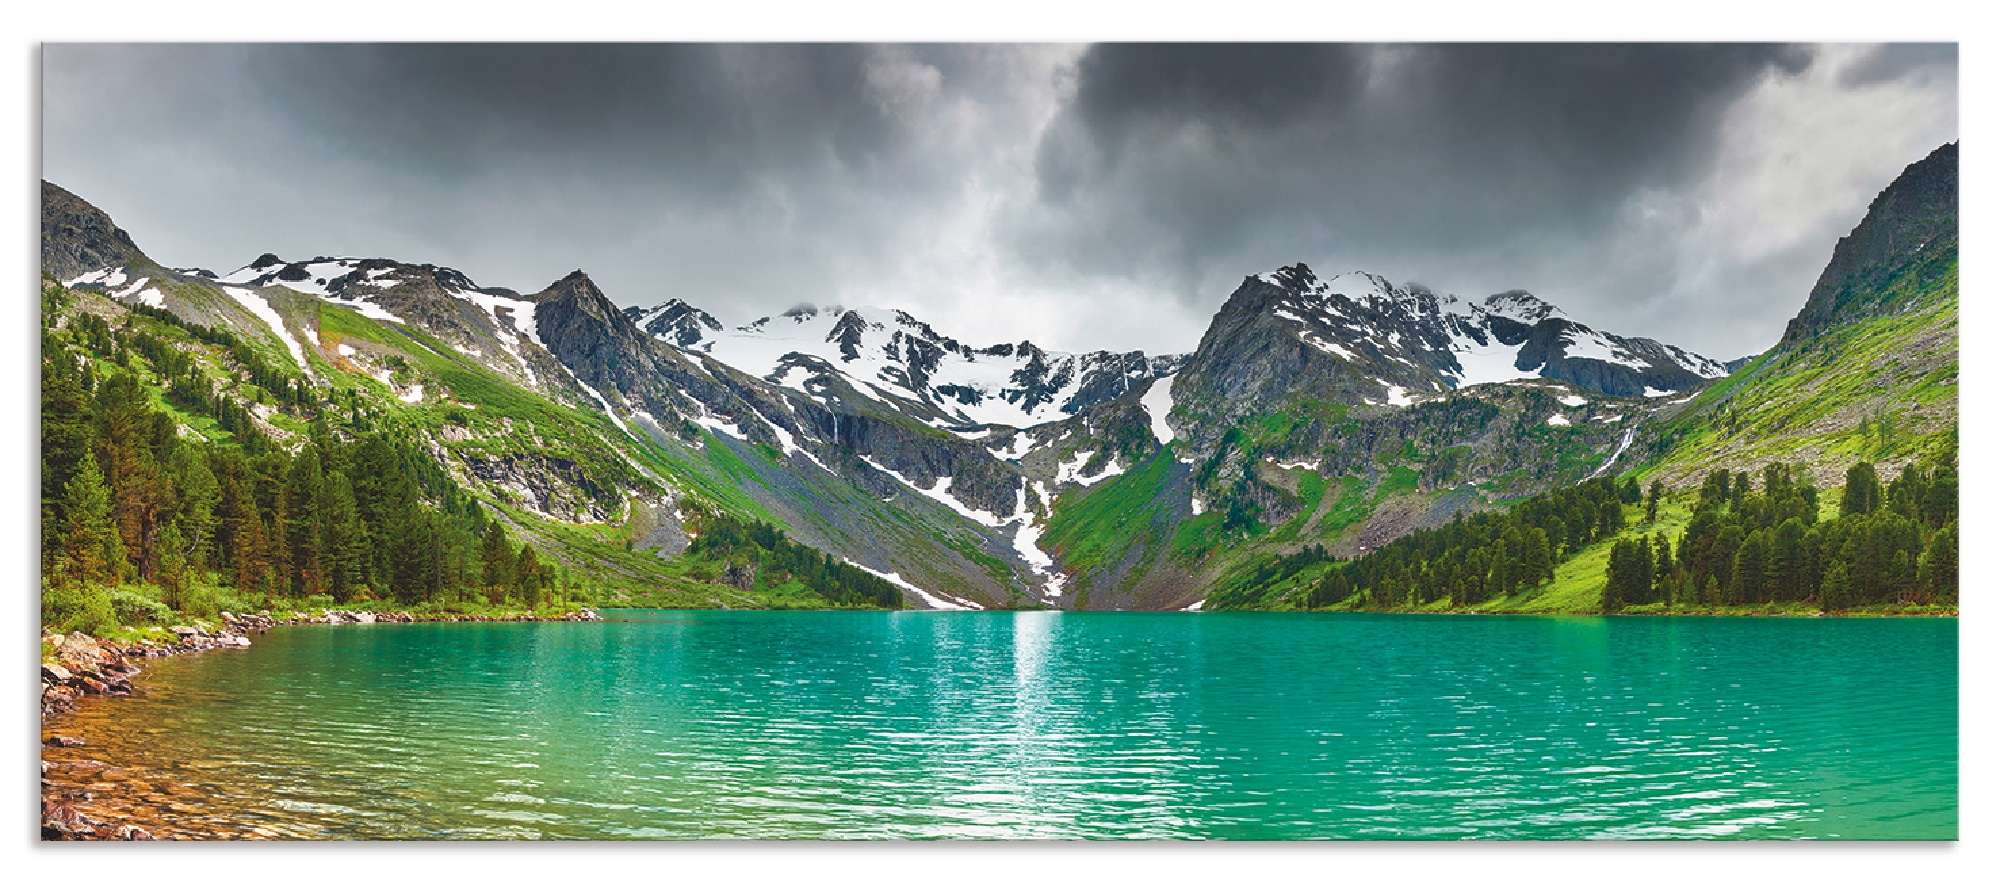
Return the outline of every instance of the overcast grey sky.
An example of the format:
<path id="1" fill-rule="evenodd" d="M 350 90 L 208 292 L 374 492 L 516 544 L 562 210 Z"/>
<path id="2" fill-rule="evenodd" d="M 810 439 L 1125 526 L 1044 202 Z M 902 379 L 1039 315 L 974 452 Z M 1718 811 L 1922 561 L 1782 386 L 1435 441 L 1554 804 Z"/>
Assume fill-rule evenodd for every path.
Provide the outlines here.
<path id="1" fill-rule="evenodd" d="M 481 283 L 532 291 L 582 267 L 621 305 L 683 297 L 733 325 L 803 302 L 900 307 L 975 345 L 1030 337 L 1054 347 L 1188 351 L 1242 276 L 1305 260 L 1323 275 L 1357 267 L 1471 299 L 1523 287 L 1604 331 L 1656 337 L 1725 360 L 1774 343 L 1842 236 L 1899 170 L 1958 135 L 1958 58 L 1954 45 L 912 45 L 48 45 L 43 49 L 44 176 L 105 209 L 158 261 L 230 271 L 258 256 L 379 256 L 458 267 Z"/>

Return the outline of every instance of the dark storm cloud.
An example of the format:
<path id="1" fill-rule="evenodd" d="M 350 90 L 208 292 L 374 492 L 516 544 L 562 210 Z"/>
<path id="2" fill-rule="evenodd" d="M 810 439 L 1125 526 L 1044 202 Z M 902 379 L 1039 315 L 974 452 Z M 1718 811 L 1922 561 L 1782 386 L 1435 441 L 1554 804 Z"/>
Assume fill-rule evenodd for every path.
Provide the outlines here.
<path id="1" fill-rule="evenodd" d="M 484 282 L 534 288 L 582 265 L 628 303 L 688 295 L 726 314 L 744 298 L 755 308 L 832 295 L 894 254 L 907 224 L 921 222 L 959 177 L 951 155 L 917 152 L 925 87 L 993 61 L 982 47 L 923 47 L 901 52 L 855 45 L 394 45 L 50 46 L 46 50 L 48 176 L 100 201 L 141 238 L 187 261 L 229 266 L 269 249 L 288 255 L 359 253 L 456 264 Z M 967 76 L 967 94 L 977 94 L 980 77 Z"/>
<path id="2" fill-rule="evenodd" d="M 470 44 L 386 46 L 270 46 L 253 48 L 251 66 L 270 73 L 258 83 L 274 110 L 330 114 L 335 124 L 315 127 L 316 134 L 350 152 L 431 175 L 450 176 L 528 156 L 548 158 L 559 175 L 564 164 L 657 163 L 655 174 L 687 169 L 682 182 L 712 192 L 738 188 L 763 171 L 796 165 L 822 149 L 845 165 L 861 165 L 889 146 L 893 131 L 863 98 L 865 46 L 809 45 L 791 47 L 603 45 L 526 45 L 502 49 Z"/>
<path id="3" fill-rule="evenodd" d="M 1355 261 L 1386 271 L 1453 274 L 1453 264 L 1517 263 L 1532 252 L 1556 249 L 1596 237 L 1635 191 L 1690 184 L 1714 159 L 1717 116 L 1767 71 L 1798 72 L 1811 62 L 1808 48 L 1757 45 L 1191 46 L 1095 46 L 1079 61 L 1077 95 L 1044 139 L 1037 166 L 1043 197 L 1063 220 L 1026 225 L 1028 249 L 1108 272 L 1176 271 L 1160 281 L 1190 301 L 1202 300 L 1249 261 L 1260 268 L 1296 256 Z M 1514 285 L 1498 272 L 1487 284 L 1495 292 Z"/>
<path id="4" fill-rule="evenodd" d="M 982 341 L 1031 335 L 1055 345 L 1187 349 L 1242 276 L 1303 260 L 1326 272 L 1361 268 L 1468 297 L 1526 287 L 1605 330 L 1652 335 L 1727 358 L 1775 340 L 1839 236 L 1902 166 L 1957 135 L 1955 46 L 1589 45 L 476 45 L 52 45 L 44 48 L 44 175 L 104 207 L 161 261 L 229 270 L 263 252 L 381 256 L 454 265 L 485 283 L 533 290 L 580 266 L 624 304 L 683 297 L 737 323 L 805 301 L 904 306 L 945 330 Z"/>

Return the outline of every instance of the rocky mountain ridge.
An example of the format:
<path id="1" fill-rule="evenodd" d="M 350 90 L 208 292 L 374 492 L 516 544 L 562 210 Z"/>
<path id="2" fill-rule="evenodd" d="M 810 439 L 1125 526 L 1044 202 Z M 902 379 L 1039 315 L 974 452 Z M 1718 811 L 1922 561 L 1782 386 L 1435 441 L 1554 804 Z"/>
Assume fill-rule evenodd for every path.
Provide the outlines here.
<path id="1" fill-rule="evenodd" d="M 1018 429 L 1061 420 L 1177 369 L 1186 356 L 1103 351 L 1075 354 L 1048 351 L 1028 340 L 975 347 L 943 334 L 905 311 L 803 304 L 728 330 L 709 314 L 676 298 L 649 309 L 628 306 L 625 313 L 654 337 L 686 351 L 706 354 L 750 375 L 816 395 L 837 374 L 855 391 L 901 410 L 918 420 L 943 429 L 1005 424 Z"/>
<path id="2" fill-rule="evenodd" d="M 260 341 L 312 386 L 372 392 L 458 479 L 527 535 L 568 523 L 622 523 L 638 547 L 671 556 L 688 545 L 679 518 L 692 505 L 780 524 L 800 540 L 899 582 L 917 606 L 1181 607 L 1200 598 L 1205 580 L 1243 555 L 1314 540 L 1353 550 L 1445 512 L 1486 505 L 1589 474 L 1615 456 L 1628 426 L 1720 367 L 1670 346 L 1586 329 L 1523 291 L 1472 304 L 1358 273 L 1320 281 L 1303 264 L 1245 279 L 1193 354 L 1052 353 L 1028 341 L 971 347 L 902 311 L 803 306 L 732 330 L 686 301 L 622 310 L 581 270 L 530 294 L 478 284 L 452 268 L 372 258 L 287 260 L 268 254 L 229 274 L 159 268 L 99 211 L 49 185 L 44 257 L 72 290 L 169 311 L 191 323 L 224 325 Z M 1144 523 L 1167 538 L 1106 558 L 1098 548 Z M 549 553 L 586 554 L 551 541 Z"/>

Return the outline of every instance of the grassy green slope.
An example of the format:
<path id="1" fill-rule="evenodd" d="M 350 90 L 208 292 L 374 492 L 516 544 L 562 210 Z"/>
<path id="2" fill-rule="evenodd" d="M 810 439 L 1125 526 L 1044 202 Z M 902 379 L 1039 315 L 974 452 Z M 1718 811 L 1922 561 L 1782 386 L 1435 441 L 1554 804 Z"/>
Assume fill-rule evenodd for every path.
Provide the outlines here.
<path id="1" fill-rule="evenodd" d="M 1717 468 L 1754 472 L 1768 462 L 1792 463 L 1810 468 L 1819 486 L 1836 486 L 1844 470 L 1858 460 L 1876 461 L 1891 475 L 1905 463 L 1934 464 L 1956 460 L 1958 411 L 1958 296 L 1955 248 L 1944 250 L 1891 280 L 1879 296 L 1888 304 L 1881 314 L 1843 323 L 1804 343 L 1774 350 L 1707 389 L 1651 434 L 1634 473 L 1647 483 L 1657 478 L 1675 486 L 1689 486 Z"/>

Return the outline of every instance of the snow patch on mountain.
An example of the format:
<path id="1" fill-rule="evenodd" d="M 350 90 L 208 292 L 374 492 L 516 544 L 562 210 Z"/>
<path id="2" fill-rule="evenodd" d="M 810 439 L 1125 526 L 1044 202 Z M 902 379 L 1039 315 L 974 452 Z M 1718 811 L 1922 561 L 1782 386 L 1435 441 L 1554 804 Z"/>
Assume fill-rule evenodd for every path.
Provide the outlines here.
<path id="1" fill-rule="evenodd" d="M 693 422 L 717 434 L 726 435 L 741 440 L 748 440 L 746 436 L 735 423 L 726 421 L 707 414 L 693 418 Z"/>
<path id="2" fill-rule="evenodd" d="M 283 343 L 292 357 L 302 369 L 310 373 L 303 351 L 298 342 L 286 328 L 282 318 L 263 297 L 241 288 L 225 287 L 224 291 L 246 309 L 266 323 Z"/>
<path id="3" fill-rule="evenodd" d="M 1007 522 L 995 514 L 967 506 L 949 493 L 952 476 L 940 476 L 930 488 L 921 487 L 902 473 L 863 454 L 861 459 L 871 466 L 891 476 L 909 488 L 944 505 L 964 517 L 991 528 L 999 528 Z"/>
<path id="4" fill-rule="evenodd" d="M 1172 387 L 1176 374 L 1155 379 L 1141 399 L 1141 404 L 1146 410 L 1150 418 L 1153 432 L 1160 443 L 1164 445 L 1173 441 L 1175 437 L 1174 431 L 1166 421 L 1172 406 Z"/>
<path id="5" fill-rule="evenodd" d="M 931 610 L 977 610 L 982 608 L 968 601 L 946 595 L 942 598 L 917 587 L 893 571 L 878 571 L 850 560 L 846 560 L 850 565 L 890 582 L 917 596 Z"/>
<path id="6" fill-rule="evenodd" d="M 1093 476 L 1085 477 L 1081 473 L 1092 457 L 1093 452 L 1088 450 L 1079 451 L 1073 460 L 1058 463 L 1057 484 L 1072 483 L 1088 486 L 1123 473 L 1124 469 L 1113 460 L 1106 463 L 1103 471 Z"/>
<path id="7" fill-rule="evenodd" d="M 374 302 L 365 300 L 347 301 L 335 299 L 330 302 L 351 308 L 364 317 L 380 321 L 385 321 L 400 324 L 407 324 L 403 318 L 392 313 Z"/>
<path id="8" fill-rule="evenodd" d="M 102 285 L 108 288 L 123 286 L 127 278 L 123 268 L 117 267 L 111 267 L 82 274 L 72 279 L 67 283 L 65 287 L 75 287 L 80 285 L 91 284 Z"/>
<path id="9" fill-rule="evenodd" d="M 1463 337 L 1454 340 L 1451 352 L 1459 365 L 1457 388 L 1523 379 L 1538 378 L 1539 372 L 1530 370 L 1523 370 L 1515 366 L 1518 347 L 1509 347 L 1498 344 L 1496 338 L 1490 338 L 1486 341 Z"/>
<path id="10" fill-rule="evenodd" d="M 1565 356 L 1571 358 L 1592 359 L 1644 370 L 1649 366 L 1646 362 L 1631 356 L 1613 347 L 1612 343 L 1602 334 L 1593 332 L 1579 334 L 1569 341 Z"/>
<path id="11" fill-rule="evenodd" d="M 564 371 L 588 396 L 596 402 L 608 419 L 629 437 L 638 437 L 617 415 L 606 399 L 594 388 L 583 380 L 569 367 L 558 362 Z M 534 374 L 527 367 L 525 360 L 515 353 L 516 359 L 520 361 L 524 370 L 532 380 Z"/>
<path id="12" fill-rule="evenodd" d="M 1414 403 L 1414 399 L 1407 394 L 1407 390 L 1402 386 L 1390 384 L 1385 381 L 1381 381 L 1385 385 L 1387 394 L 1385 402 L 1388 406 L 1405 407 Z"/>

